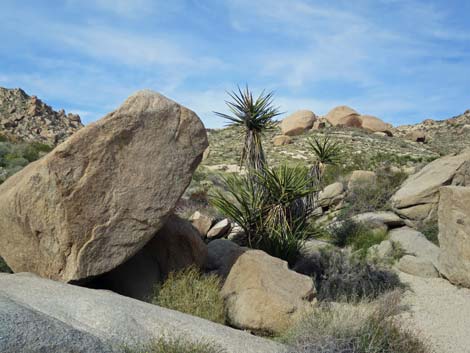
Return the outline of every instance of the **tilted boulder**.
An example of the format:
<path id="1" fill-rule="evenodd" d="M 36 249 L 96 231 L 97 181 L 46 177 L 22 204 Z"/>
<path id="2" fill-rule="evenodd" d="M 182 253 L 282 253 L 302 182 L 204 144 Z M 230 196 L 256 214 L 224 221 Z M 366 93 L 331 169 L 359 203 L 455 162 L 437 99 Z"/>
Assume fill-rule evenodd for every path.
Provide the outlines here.
<path id="1" fill-rule="evenodd" d="M 313 281 L 310 277 L 300 274 L 288 269 L 287 262 L 271 256 L 259 250 L 248 250 L 241 253 L 232 248 L 228 253 L 230 261 L 235 260 L 224 283 L 221 294 L 224 299 L 227 318 L 230 325 L 241 329 L 264 333 L 280 333 L 294 323 L 311 310 L 316 291 Z"/>
<path id="2" fill-rule="evenodd" d="M 439 227 L 439 242 L 441 250 L 439 258 L 439 268 L 442 274 L 453 283 L 470 288 L 470 187 L 458 187 L 450 186 L 440 188 L 440 198 L 438 211 Z"/>
<path id="3" fill-rule="evenodd" d="M 397 192 L 391 197 L 391 203 L 396 213 L 405 218 L 415 221 L 419 221 L 426 220 L 435 216 L 437 212 L 437 208 L 439 201 L 439 187 L 446 185 L 470 186 L 470 150 L 468 149 L 460 154 L 447 156 L 437 159 L 426 166 L 417 173 L 412 175 L 405 181 Z"/>
<path id="4" fill-rule="evenodd" d="M 205 128 L 195 113 L 157 93 L 149 91 L 140 91 L 128 98 L 121 107 L 98 121 L 83 128 L 43 158 L 29 165 L 0 186 L 0 254 L 15 272 L 33 272 L 41 276 L 62 281 L 81 280 L 108 272 L 133 256 L 148 242 L 163 225 L 183 192 L 191 181 L 192 174 L 199 163 L 208 144 Z"/>
<path id="5" fill-rule="evenodd" d="M 275 136 L 272 140 L 272 142 L 274 146 L 281 146 L 285 145 L 290 144 L 293 142 L 291 138 L 289 136 L 285 135 L 277 135 L 279 136 Z"/>
<path id="6" fill-rule="evenodd" d="M 362 121 L 358 112 L 351 108 L 346 106 L 338 106 L 331 110 L 326 116 L 327 121 L 333 126 L 356 127 L 362 127 Z"/>
<path id="7" fill-rule="evenodd" d="M 235 329 L 176 311 L 164 308 L 106 291 L 90 289 L 45 279 L 29 274 L 0 274 L 0 352 L 21 352 L 38 353 L 42 352 L 115 353 L 126 351 L 125 346 L 131 351 L 149 351 L 142 349 L 136 349 L 144 345 L 148 346 L 159 340 L 211 343 L 224 352 L 237 353 L 277 353 L 286 352 L 286 347 L 271 340 L 263 339 Z"/>
<path id="8" fill-rule="evenodd" d="M 280 125 L 281 129 L 283 135 L 293 136 L 297 135 L 301 135 L 303 133 L 307 130 L 311 129 L 313 125 L 317 118 L 317 116 L 312 111 L 306 110 L 299 110 L 282 120 Z"/>

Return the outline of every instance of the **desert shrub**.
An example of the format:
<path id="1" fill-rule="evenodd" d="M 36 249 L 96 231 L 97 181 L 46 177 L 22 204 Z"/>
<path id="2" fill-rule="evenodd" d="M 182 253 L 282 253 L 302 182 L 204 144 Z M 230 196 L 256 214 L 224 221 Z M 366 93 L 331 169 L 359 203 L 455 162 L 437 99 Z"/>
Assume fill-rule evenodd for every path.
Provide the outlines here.
<path id="1" fill-rule="evenodd" d="M 345 304 L 321 305 L 314 310 L 315 311 L 284 335 L 283 341 L 291 346 L 289 353 L 428 353 L 432 350 L 413 331 L 400 327 L 395 318 L 402 310 L 400 303 L 400 292 L 395 291 L 386 295 L 374 302 L 365 301 L 356 305 Z"/>
<path id="2" fill-rule="evenodd" d="M 223 301 L 219 294 L 221 287 L 221 282 L 219 277 L 215 275 L 208 275 L 202 274 L 196 267 L 190 267 L 180 271 L 171 273 L 163 284 L 156 287 L 152 303 L 164 307 L 186 313 L 195 316 L 219 323 L 225 322 Z"/>
<path id="3" fill-rule="evenodd" d="M 0 272 L 7 273 L 12 273 L 12 271 L 6 263 L 2 257 L 0 257 Z"/>
<path id="4" fill-rule="evenodd" d="M 296 271 L 313 277 L 316 283 L 317 292 L 317 298 L 322 301 L 357 301 L 366 298 L 375 298 L 384 293 L 403 286 L 400 281 L 398 275 L 380 264 L 368 262 L 365 258 L 337 249 L 322 249 L 319 253 L 312 256 L 301 259 L 294 268 Z"/>
<path id="5" fill-rule="evenodd" d="M 125 353 L 226 353 L 224 349 L 219 348 L 215 345 L 210 343 L 204 342 L 191 342 L 185 339 L 181 338 L 160 338 L 155 342 L 145 347 L 138 349 L 124 349 Z"/>
<path id="6" fill-rule="evenodd" d="M 390 208 L 389 201 L 391 197 L 400 186 L 407 176 L 404 172 L 394 172 L 387 168 L 376 170 L 377 180 L 374 184 L 368 183 L 356 183 L 354 187 L 348 191 L 345 201 L 348 205 L 347 212 L 349 216 L 366 212 L 370 212 L 380 210 L 387 210 Z"/>
<path id="7" fill-rule="evenodd" d="M 247 235 L 247 246 L 263 250 L 273 256 L 281 258 L 293 265 L 306 239 L 316 235 L 316 228 L 310 220 L 313 209 L 305 205 L 304 198 L 315 191 L 313 178 L 309 173 L 308 169 L 301 167 L 289 167 L 284 165 L 274 168 L 266 168 L 259 172 L 243 176 L 230 176 L 225 179 L 224 190 L 218 190 L 211 196 L 211 203 L 224 215 L 239 224 Z"/>
<path id="8" fill-rule="evenodd" d="M 439 230 L 438 220 L 436 217 L 425 222 L 420 223 L 418 226 L 418 230 L 430 241 L 439 246 L 439 242 L 438 238 Z"/>
<path id="9" fill-rule="evenodd" d="M 387 238 L 387 232 L 379 229 L 371 229 L 364 225 L 356 222 L 348 218 L 347 218 L 337 223 L 337 225 L 332 227 L 330 234 L 331 239 L 333 244 L 340 247 L 351 246 L 353 250 L 359 252 L 363 257 L 367 254 L 367 250 L 372 246 L 380 243 Z"/>

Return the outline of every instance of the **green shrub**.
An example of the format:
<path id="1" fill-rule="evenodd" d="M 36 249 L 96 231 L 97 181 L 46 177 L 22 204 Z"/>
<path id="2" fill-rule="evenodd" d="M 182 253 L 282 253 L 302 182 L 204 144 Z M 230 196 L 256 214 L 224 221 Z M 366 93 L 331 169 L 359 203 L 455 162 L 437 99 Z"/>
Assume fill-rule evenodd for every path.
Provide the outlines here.
<path id="1" fill-rule="evenodd" d="M 6 263 L 2 257 L 0 257 L 0 272 L 7 273 L 12 273 L 12 271 Z"/>
<path id="2" fill-rule="evenodd" d="M 177 272 L 170 273 L 165 282 L 160 286 L 156 286 L 152 303 L 164 307 L 185 313 L 219 323 L 224 323 L 225 321 L 223 300 L 219 294 L 221 287 L 221 282 L 219 277 L 215 275 L 205 275 L 193 266 Z"/>
<path id="3" fill-rule="evenodd" d="M 371 212 L 381 210 L 387 210 L 390 208 L 389 201 L 391 197 L 400 186 L 407 176 L 404 172 L 392 172 L 389 168 L 376 170 L 377 180 L 375 183 L 355 183 L 355 185 L 347 194 L 345 200 L 348 205 L 347 212 L 348 216 L 367 212 Z"/>
<path id="4" fill-rule="evenodd" d="M 344 304 L 328 305 L 321 305 L 315 309 L 313 313 L 307 317 L 283 336 L 283 341 L 291 346 L 289 353 L 430 353 L 431 350 L 424 341 L 417 337 L 413 331 L 400 327 L 394 318 L 403 309 L 400 305 L 400 292 L 393 292 L 374 302 L 364 302 L 357 305 Z"/>
<path id="5" fill-rule="evenodd" d="M 346 251 L 342 251 L 337 249 L 322 249 L 319 253 L 302 259 L 293 267 L 296 271 L 314 278 L 316 283 L 317 292 L 317 298 L 322 301 L 357 301 L 366 298 L 375 298 L 384 293 L 394 289 L 403 287 L 397 274 L 379 264 L 369 262 L 365 259 L 359 256 L 353 255 Z"/>
<path id="6" fill-rule="evenodd" d="M 209 343 L 197 342 L 190 342 L 186 340 L 181 338 L 177 339 L 173 338 L 161 338 L 152 344 L 140 349 L 125 349 L 125 353 L 225 353 L 225 351 L 217 347 L 213 344 Z"/>
<path id="7" fill-rule="evenodd" d="M 436 217 L 425 222 L 420 223 L 418 226 L 418 230 L 430 241 L 439 246 L 439 241 L 438 237 L 439 231 L 438 219 Z"/>
<path id="8" fill-rule="evenodd" d="M 363 258 L 366 257 L 368 250 L 371 246 L 379 244 L 387 238 L 387 232 L 383 230 L 375 229 L 377 230 L 367 230 L 360 232 L 353 238 L 351 243 L 353 251 L 359 252 L 357 254 Z"/>
<path id="9" fill-rule="evenodd" d="M 231 219 L 241 226 L 247 235 L 248 246 L 266 251 L 270 255 L 281 258 L 293 265 L 306 239 L 316 235 L 317 231 L 310 219 L 313 209 L 306 206 L 305 197 L 312 194 L 315 190 L 315 180 L 309 173 L 308 169 L 303 167 L 289 167 L 284 165 L 272 169 L 266 168 L 259 172 L 245 176 L 230 176 L 225 179 L 224 191 L 218 190 L 211 197 L 211 204 L 218 209 L 220 213 Z"/>

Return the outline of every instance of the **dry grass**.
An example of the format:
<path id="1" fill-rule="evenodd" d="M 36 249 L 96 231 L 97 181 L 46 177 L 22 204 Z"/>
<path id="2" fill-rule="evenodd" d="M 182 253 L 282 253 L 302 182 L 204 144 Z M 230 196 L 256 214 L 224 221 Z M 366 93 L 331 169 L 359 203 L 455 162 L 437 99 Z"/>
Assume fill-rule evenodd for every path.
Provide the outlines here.
<path id="1" fill-rule="evenodd" d="M 396 291 L 386 295 L 374 302 L 365 301 L 355 305 L 347 304 L 332 304 L 319 306 L 315 311 L 285 335 L 284 341 L 292 346 L 290 353 L 430 353 L 430 348 L 410 331 L 400 327 L 397 323 L 396 317 L 403 309 L 400 305 L 400 292 Z"/>
<path id="2" fill-rule="evenodd" d="M 175 310 L 222 324 L 225 322 L 224 307 L 223 300 L 219 294 L 221 287 L 221 282 L 219 277 L 215 275 L 205 275 L 199 272 L 195 267 L 190 267 L 181 271 L 170 273 L 166 281 L 160 286 L 156 287 L 154 297 L 151 303 L 164 307 Z"/>
<path id="3" fill-rule="evenodd" d="M 196 342 L 190 342 L 184 339 L 180 338 L 162 338 L 145 347 L 138 349 L 126 349 L 125 352 L 128 353 L 227 353 L 221 349 L 210 343 Z"/>

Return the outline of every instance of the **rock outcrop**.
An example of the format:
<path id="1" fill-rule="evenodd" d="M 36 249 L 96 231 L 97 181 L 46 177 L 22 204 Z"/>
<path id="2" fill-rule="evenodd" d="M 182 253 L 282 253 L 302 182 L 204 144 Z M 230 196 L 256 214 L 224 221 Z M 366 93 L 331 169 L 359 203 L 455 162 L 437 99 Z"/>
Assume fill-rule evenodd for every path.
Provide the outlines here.
<path id="1" fill-rule="evenodd" d="M 0 254 L 15 272 L 33 272 L 45 277 L 62 281 L 77 281 L 103 274 L 115 268 L 136 254 L 156 233 L 165 223 L 176 203 L 190 182 L 193 172 L 199 163 L 207 146 L 207 139 L 204 127 L 195 113 L 157 93 L 149 91 L 140 91 L 127 99 L 121 107 L 100 120 L 80 130 L 42 159 L 29 165 L 0 186 Z"/>
<path id="2" fill-rule="evenodd" d="M 312 111 L 306 110 L 299 110 L 282 120 L 280 125 L 281 129 L 283 135 L 292 136 L 299 135 L 312 128 L 314 123 L 317 119 L 317 116 Z"/>
<path id="3" fill-rule="evenodd" d="M 79 116 L 75 114 L 65 114 L 64 110 L 56 111 L 35 96 L 28 96 L 22 89 L 8 89 L 0 87 L 0 133 L 15 140 L 30 142 L 38 142 L 51 145 L 55 145 L 61 142 L 78 130 L 83 127 Z"/>
<path id="4" fill-rule="evenodd" d="M 354 127 L 362 127 L 362 121 L 358 112 L 351 108 L 346 106 L 338 106 L 331 110 L 326 116 L 327 121 L 333 126 Z"/>
<path id="5" fill-rule="evenodd" d="M 264 339 L 215 323 L 175 311 L 129 298 L 107 291 L 90 289 L 40 278 L 30 274 L 17 274 L 13 275 L 0 273 L 0 352 L 46 352 L 113 353 L 122 352 L 123 347 L 133 348 L 143 345 L 148 345 L 161 338 L 172 340 L 182 339 L 189 342 L 212 343 L 224 351 L 232 353 L 280 353 L 286 351 L 285 347 L 273 341 Z"/>
<path id="6" fill-rule="evenodd" d="M 362 128 L 372 132 L 382 132 L 389 136 L 393 136 L 392 132 L 393 126 L 390 124 L 385 123 L 385 122 L 378 118 L 374 116 L 368 115 L 361 115 L 362 126 L 361 124 Z"/>
<path id="7" fill-rule="evenodd" d="M 290 144 L 293 142 L 291 138 L 289 136 L 285 135 L 277 135 L 279 136 L 275 136 L 272 140 L 273 145 L 276 146 L 281 146 Z"/>
<path id="8" fill-rule="evenodd" d="M 439 241 L 441 252 L 439 259 L 440 272 L 453 283 L 470 288 L 470 187 L 458 187 L 450 186 L 440 188 L 440 198 L 438 211 L 439 227 Z"/>
<path id="9" fill-rule="evenodd" d="M 298 320 L 310 310 L 316 293 L 313 281 L 307 276 L 302 275 L 288 269 L 287 262 L 270 256 L 262 251 L 256 250 L 248 250 L 237 254 L 236 249 L 231 249 L 229 253 L 238 255 L 229 272 L 222 289 L 221 294 L 225 301 L 226 313 L 229 324 L 237 328 L 264 333 L 280 333 Z"/>
<path id="10" fill-rule="evenodd" d="M 430 163 L 417 173 L 412 175 L 405 181 L 397 192 L 392 196 L 391 201 L 394 210 L 400 215 L 413 221 L 419 221 L 426 220 L 435 216 L 437 212 L 437 208 L 439 201 L 439 188 L 445 185 L 470 186 L 470 150 L 467 150 L 460 154 L 442 157 Z"/>

